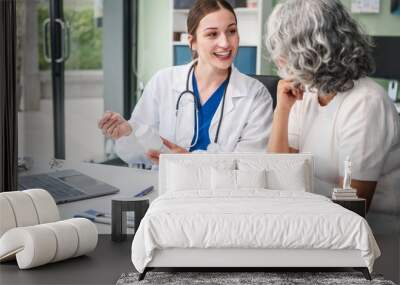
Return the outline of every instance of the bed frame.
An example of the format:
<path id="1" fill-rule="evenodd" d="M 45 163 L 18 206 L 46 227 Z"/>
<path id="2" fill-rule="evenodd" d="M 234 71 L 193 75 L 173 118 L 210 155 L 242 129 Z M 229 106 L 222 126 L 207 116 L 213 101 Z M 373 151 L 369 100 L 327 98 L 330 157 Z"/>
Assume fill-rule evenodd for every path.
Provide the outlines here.
<path id="1" fill-rule="evenodd" d="M 339 268 L 347 267 L 362 272 L 367 281 L 372 279 L 359 250 L 330 250 L 308 249 L 239 249 L 235 248 L 229 249 L 188 249 L 174 248 L 172 249 L 156 250 L 153 259 L 139 276 L 139 280 L 143 280 L 147 272 L 157 268 L 205 268 L 212 271 L 213 268 L 228 268 L 242 272 L 248 270 L 257 268 L 261 269 L 282 268 L 289 270 L 292 268 Z"/>
<path id="2" fill-rule="evenodd" d="M 205 268 L 210 269 L 225 268 L 229 268 L 235 271 L 244 271 L 256 268 L 262 269 L 279 268 L 338 268 L 349 267 L 362 272 L 367 281 L 372 279 L 359 250 L 340 250 L 318 249 L 257 249 L 223 248 L 216 249 L 170 248 L 170 249 L 155 250 L 152 261 L 148 264 L 143 273 L 139 274 L 139 280 L 143 280 L 148 271 L 158 268 Z M 166 179 L 166 169 L 168 161 L 181 161 L 187 159 L 191 161 L 201 161 L 228 160 L 235 160 L 243 158 L 249 159 L 276 159 L 283 160 L 288 159 L 292 160 L 295 159 L 304 160 L 306 164 L 306 173 L 308 186 L 306 191 L 313 192 L 313 176 L 314 162 L 311 154 L 257 154 L 235 153 L 234 155 L 230 154 L 199 154 L 183 155 L 169 154 L 161 156 L 159 172 L 159 195 L 165 192 L 164 186 Z"/>

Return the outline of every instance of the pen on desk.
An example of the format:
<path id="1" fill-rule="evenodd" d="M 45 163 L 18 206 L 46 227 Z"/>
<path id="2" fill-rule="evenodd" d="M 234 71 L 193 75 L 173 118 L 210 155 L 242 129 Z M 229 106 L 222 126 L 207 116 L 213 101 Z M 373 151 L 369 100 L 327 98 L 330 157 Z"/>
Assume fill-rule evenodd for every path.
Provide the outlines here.
<path id="1" fill-rule="evenodd" d="M 133 196 L 136 197 L 142 197 L 153 191 L 154 187 L 152 186 L 149 187 L 140 192 Z"/>

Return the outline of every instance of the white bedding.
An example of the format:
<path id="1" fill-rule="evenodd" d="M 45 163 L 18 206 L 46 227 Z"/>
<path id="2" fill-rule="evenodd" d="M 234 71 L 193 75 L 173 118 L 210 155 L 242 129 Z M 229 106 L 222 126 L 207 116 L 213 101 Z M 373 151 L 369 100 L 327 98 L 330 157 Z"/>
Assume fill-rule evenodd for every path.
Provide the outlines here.
<path id="1" fill-rule="evenodd" d="M 148 263 L 152 260 L 154 249 L 177 248 L 270 248 L 279 249 L 283 248 L 296 249 L 359 249 L 366 265 L 372 273 L 373 261 L 380 256 L 380 251 L 365 219 L 354 213 L 332 202 L 328 198 L 311 193 L 295 191 L 283 191 L 259 189 L 242 189 L 238 191 L 195 191 L 169 192 L 156 199 L 151 205 L 139 227 L 132 244 L 132 262 L 138 271 L 142 272 Z"/>

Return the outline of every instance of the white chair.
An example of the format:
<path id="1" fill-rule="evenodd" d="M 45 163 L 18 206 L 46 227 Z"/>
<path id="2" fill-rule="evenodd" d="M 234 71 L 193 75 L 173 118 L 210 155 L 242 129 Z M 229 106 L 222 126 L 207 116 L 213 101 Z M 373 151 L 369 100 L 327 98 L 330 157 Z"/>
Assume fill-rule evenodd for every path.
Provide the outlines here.
<path id="1" fill-rule="evenodd" d="M 81 218 L 75 218 L 63 221 L 59 221 L 60 217 L 55 201 L 47 191 L 40 189 L 30 189 L 30 190 L 0 193 L 0 262 L 16 259 L 20 269 L 27 269 L 62 260 L 83 255 L 95 249 L 98 238 L 98 233 L 96 227 L 91 221 Z"/>

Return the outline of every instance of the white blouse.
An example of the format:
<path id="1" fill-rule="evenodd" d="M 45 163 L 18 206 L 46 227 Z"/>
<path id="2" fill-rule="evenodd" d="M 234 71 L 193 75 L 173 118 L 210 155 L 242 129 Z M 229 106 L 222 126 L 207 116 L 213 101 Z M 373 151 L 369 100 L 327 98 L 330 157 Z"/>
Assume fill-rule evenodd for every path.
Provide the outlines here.
<path id="1" fill-rule="evenodd" d="M 400 120 L 393 103 L 386 94 L 382 87 L 369 78 L 363 78 L 355 82 L 355 86 L 349 91 L 337 94 L 327 106 L 320 106 L 317 94 L 309 91 L 304 94 L 303 100 L 296 102 L 292 109 L 289 119 L 289 146 L 303 152 L 311 152 L 315 160 L 315 190 L 322 195 L 330 196 L 334 186 L 338 185 L 339 177 L 344 177 L 344 160 L 350 155 L 352 162 L 352 177 L 357 180 L 372 181 L 378 181 L 378 186 L 383 184 L 380 180 L 384 177 L 392 176 L 400 185 Z M 396 191 L 400 202 L 400 189 L 390 189 Z M 395 171 L 398 175 L 391 175 Z"/>

